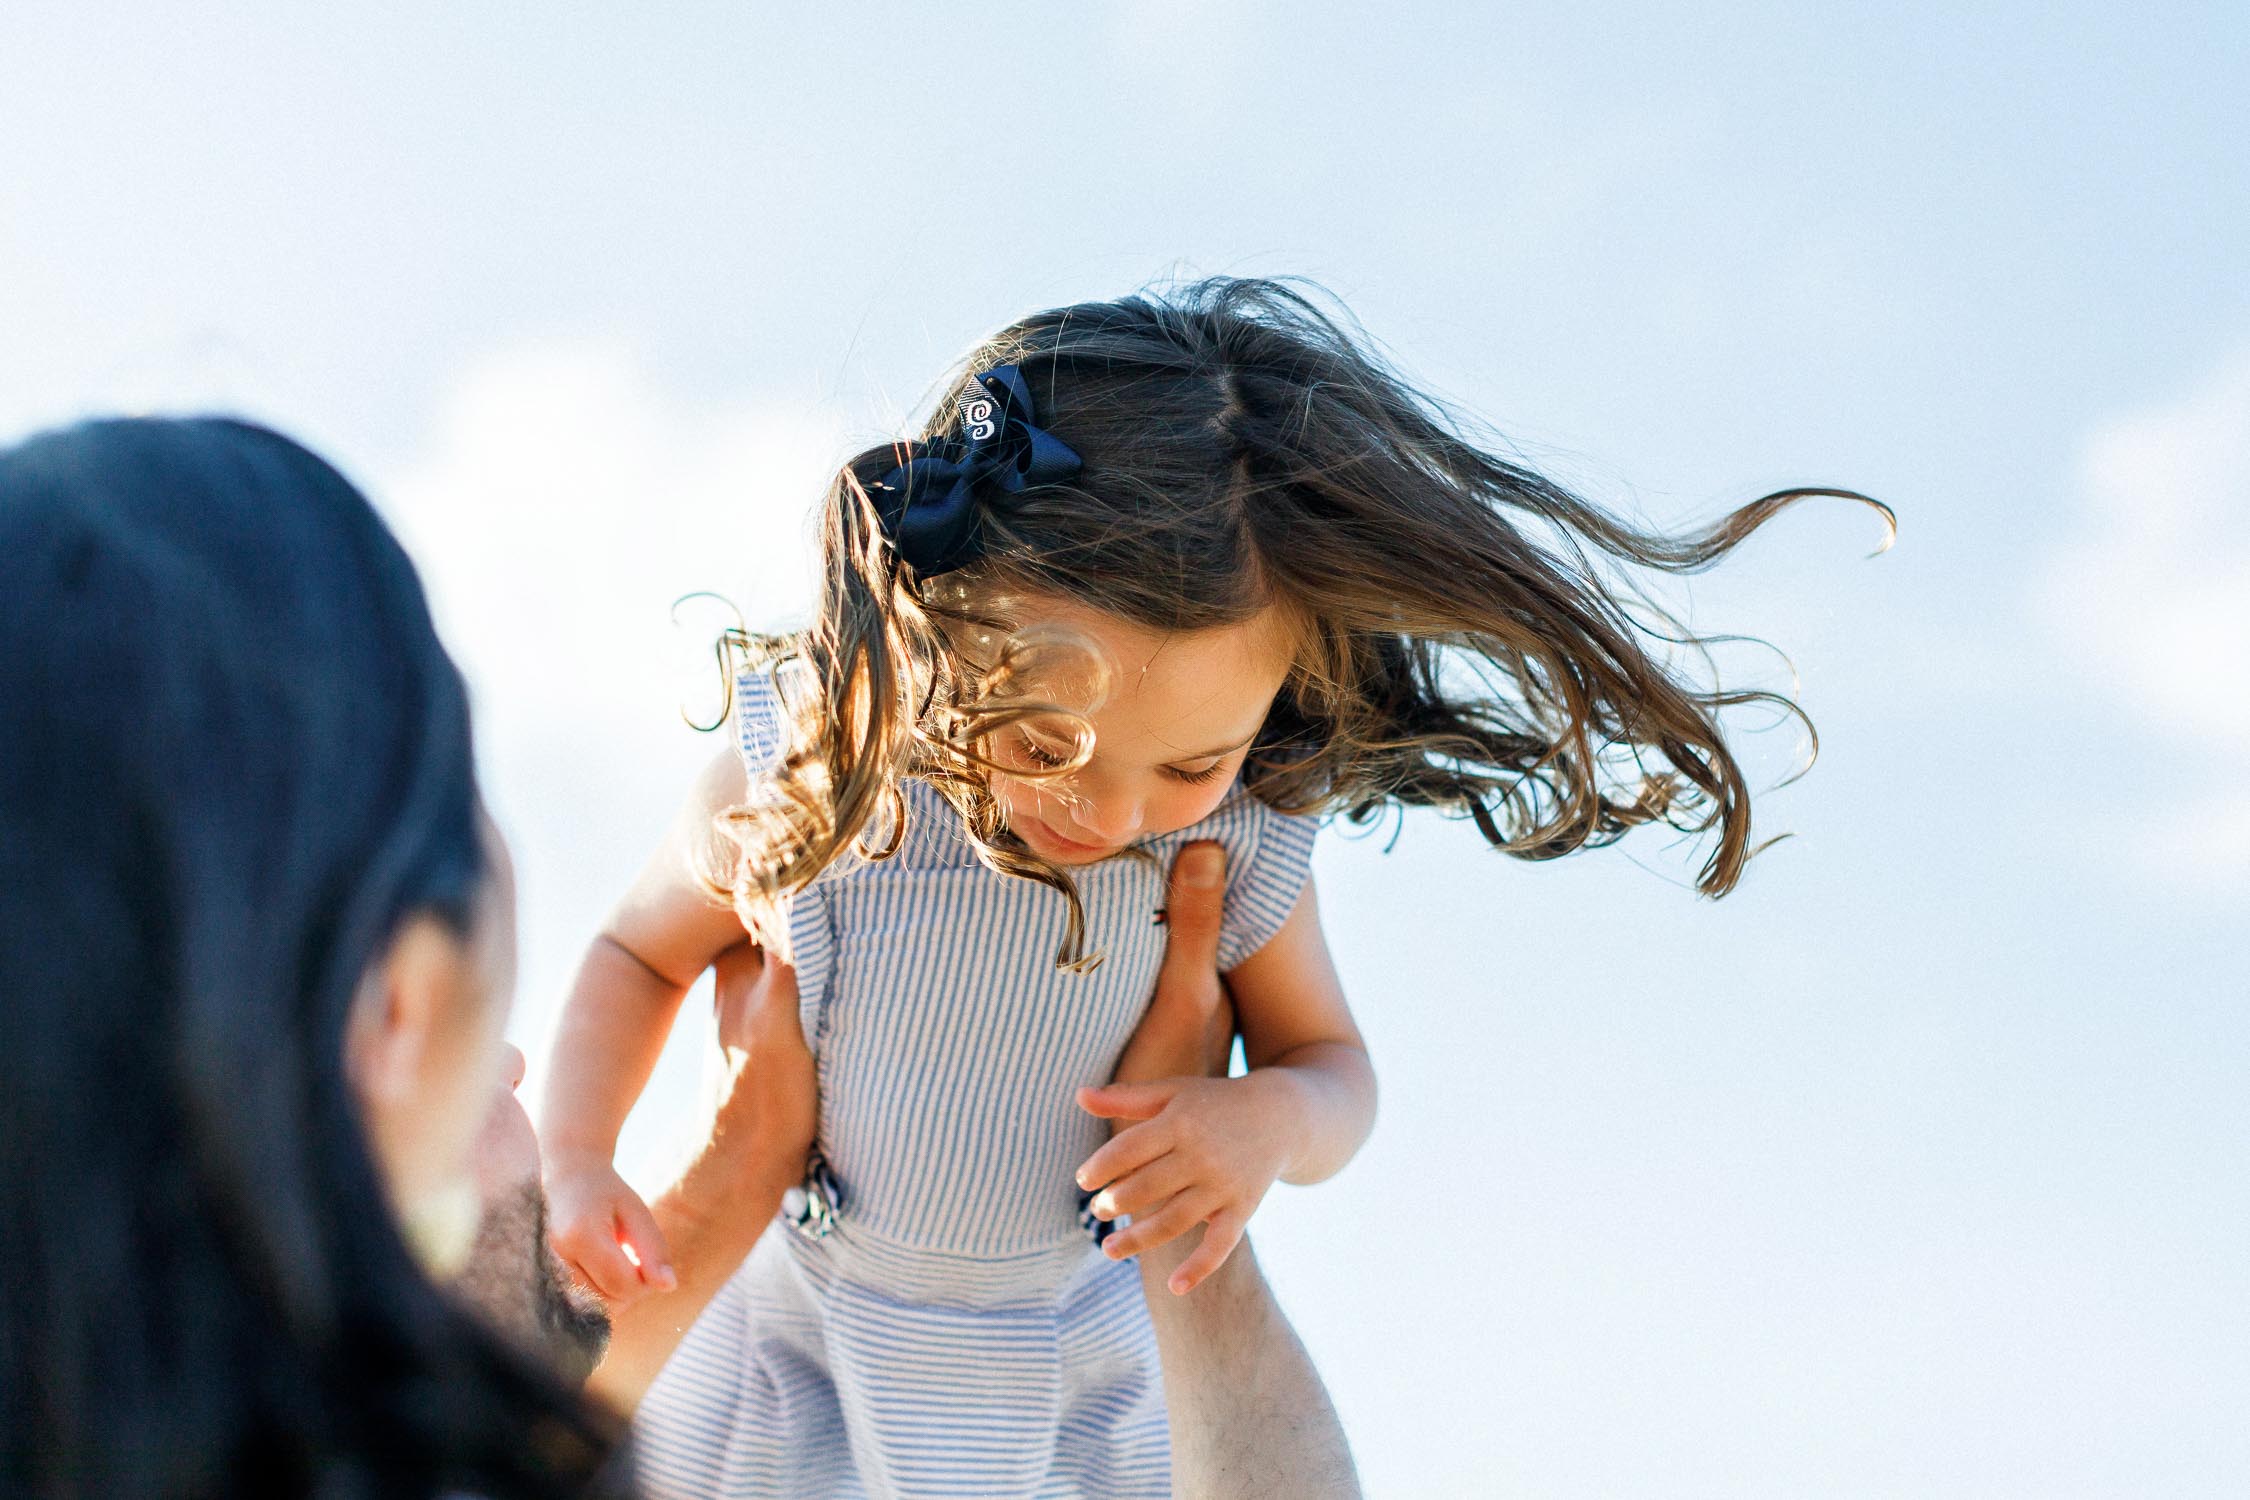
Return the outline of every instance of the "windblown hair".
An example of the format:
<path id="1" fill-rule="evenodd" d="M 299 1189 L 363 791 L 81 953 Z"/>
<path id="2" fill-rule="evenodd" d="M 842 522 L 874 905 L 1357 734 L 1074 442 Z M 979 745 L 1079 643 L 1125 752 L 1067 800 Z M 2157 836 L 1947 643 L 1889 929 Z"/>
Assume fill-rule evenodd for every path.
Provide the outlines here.
<path id="1" fill-rule="evenodd" d="M 613 1425 L 487 1330 L 423 1275 L 401 1235 L 345 1076 L 345 1025 L 364 979 L 402 923 L 421 912 L 464 930 L 485 882 L 466 692 L 434 632 L 412 565 L 365 499 L 324 462 L 277 434 L 234 422 L 138 420 L 90 423 L 0 451 L 0 986 L 9 1069 L 0 1094 L 0 1494 L 145 1500 L 230 1496 L 558 1496 L 583 1493 L 615 1434 Z"/>
<path id="2" fill-rule="evenodd" d="M 1697 886 L 1714 897 L 1733 889 L 1753 851 L 1748 783 L 1718 723 L 1721 710 L 1763 700 L 1810 725 L 1782 694 L 1695 686 L 1660 656 L 1667 645 L 1708 660 L 1707 645 L 1591 558 L 1675 574 L 1706 569 L 1788 505 L 1818 495 L 1889 509 L 1853 491 L 1806 488 L 1771 493 L 1688 536 L 1643 531 L 1470 439 L 1468 424 L 1393 372 L 1346 320 L 1297 283 L 1221 278 L 1028 316 L 970 352 L 967 373 L 1013 363 L 1032 391 L 1039 421 L 1084 459 L 1070 482 L 980 498 L 985 552 L 970 568 L 919 580 L 887 541 L 866 489 L 901 461 L 897 445 L 867 449 L 842 468 L 822 503 L 824 582 L 815 623 L 799 638 L 742 638 L 755 655 L 802 658 L 791 742 L 774 776 L 721 821 L 737 852 L 712 883 L 762 933 L 775 901 L 852 852 L 884 858 L 903 830 L 902 777 L 923 776 L 948 798 L 987 865 L 1055 887 L 1070 903 L 1061 964 L 1084 962 L 1084 915 L 1070 878 L 1009 833 L 991 788 L 990 735 L 1027 716 L 1072 720 L 1086 693 L 1059 702 L 1050 687 L 1068 643 L 1009 632 L 1024 599 L 1056 595 L 1156 631 L 1192 631 L 1242 622 L 1275 605 L 1297 628 L 1295 663 L 1243 768 L 1246 790 L 1277 809 L 1367 820 L 1394 806 L 1430 806 L 1472 818 L 1490 843 L 1522 859 L 1552 859 L 1657 822 L 1715 838 Z M 947 400 L 917 436 L 932 444 L 958 440 L 961 419 Z M 1079 715 L 1078 748 L 1063 777 L 1092 751 Z"/>

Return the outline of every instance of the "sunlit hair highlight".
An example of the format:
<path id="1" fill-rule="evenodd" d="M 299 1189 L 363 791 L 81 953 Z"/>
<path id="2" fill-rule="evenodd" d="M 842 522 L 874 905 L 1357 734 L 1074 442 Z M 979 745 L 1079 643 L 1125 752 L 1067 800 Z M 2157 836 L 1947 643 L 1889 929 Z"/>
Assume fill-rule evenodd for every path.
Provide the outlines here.
<path id="1" fill-rule="evenodd" d="M 1044 425 L 1085 460 L 1070 483 L 982 497 L 985 555 L 968 568 L 920 580 L 886 542 L 866 487 L 901 461 L 896 444 L 865 450 L 841 469 L 821 504 L 823 585 L 812 627 L 795 637 L 736 637 L 750 662 L 793 661 L 789 742 L 775 771 L 720 820 L 729 841 L 709 883 L 776 946 L 775 904 L 842 858 L 888 858 L 904 832 L 903 778 L 922 777 L 955 808 L 976 855 L 991 868 L 1057 889 L 1068 905 L 1058 964 L 1086 967 L 1085 916 L 1073 879 L 1009 832 L 991 777 L 1065 780 L 1093 751 L 1089 714 L 1106 684 L 1090 644 L 1051 630 L 1019 630 L 1041 598 L 1063 598 L 1155 631 L 1191 631 L 1237 624 L 1279 606 L 1295 628 L 1295 660 L 1242 771 L 1247 791 L 1278 810 L 1370 820 L 1392 807 L 1429 806 L 1472 819 L 1491 844 L 1522 859 L 1552 859 L 1655 822 L 1714 839 L 1696 885 L 1712 897 L 1733 890 L 1753 852 L 1749 786 L 1718 722 L 1722 710 L 1764 702 L 1812 729 L 1792 700 L 1774 691 L 1697 686 L 1664 658 L 1666 646 L 1709 664 L 1708 645 L 1643 593 L 1630 570 L 1685 574 L 1709 568 L 1780 511 L 1811 497 L 1867 504 L 1893 534 L 1890 509 L 1848 489 L 1789 488 L 1744 504 L 1707 529 L 1676 535 L 1637 528 L 1473 439 L 1474 425 L 1404 381 L 1317 289 L 1276 280 L 1216 278 L 1030 315 L 972 350 L 960 374 L 1012 363 L 1023 372 Z M 1077 754 L 1051 771 L 995 763 L 992 737 L 1030 717 L 1073 727 Z M 959 435 L 954 402 L 941 399 L 916 438 L 941 443 Z"/>

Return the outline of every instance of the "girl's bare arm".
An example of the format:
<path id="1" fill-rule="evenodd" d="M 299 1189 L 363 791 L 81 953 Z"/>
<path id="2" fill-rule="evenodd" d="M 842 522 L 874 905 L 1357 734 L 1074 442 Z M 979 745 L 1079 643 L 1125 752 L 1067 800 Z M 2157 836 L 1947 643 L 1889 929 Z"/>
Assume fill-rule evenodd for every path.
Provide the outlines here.
<path id="1" fill-rule="evenodd" d="M 541 1133 L 552 1242 L 557 1254 L 617 1309 L 651 1292 L 671 1291 L 678 1283 L 666 1234 L 648 1207 L 616 1171 L 613 1160 L 619 1130 L 653 1069 L 685 991 L 719 954 L 745 940 L 733 909 L 710 896 L 696 874 L 715 837 L 712 815 L 742 798 L 745 776 L 731 752 L 716 759 L 699 780 L 672 828 L 588 951 L 563 1010 L 542 1103 Z"/>
<path id="2" fill-rule="evenodd" d="M 612 1308 L 612 1340 L 588 1388 L 629 1415 L 696 1318 L 735 1272 L 774 1217 L 788 1188 L 801 1181 L 816 1125 L 817 1091 L 813 1060 L 801 1036 L 793 971 L 743 942 L 719 956 L 714 988 L 716 1030 L 722 1069 L 696 1153 L 671 1184 L 650 1200 L 649 1209 L 671 1253 L 677 1284 Z"/>
<path id="3" fill-rule="evenodd" d="M 745 796 L 745 775 L 731 749 L 713 760 L 699 778 L 669 832 L 626 893 L 581 963 L 559 1025 L 541 1110 L 543 1143 L 550 1157 L 597 1154 L 606 1162 L 613 1153 L 618 1131 L 650 1075 L 684 993 L 722 952 L 745 938 L 734 910 L 712 898 L 697 879 L 718 837 L 712 819 Z"/>
<path id="4" fill-rule="evenodd" d="M 1322 1181 L 1346 1165 L 1373 1129 L 1377 1086 L 1364 1043 L 1351 1014 L 1321 929 L 1314 886 L 1309 878 L 1296 906 L 1274 937 L 1226 975 L 1252 1076 L 1265 1071 L 1271 1083 L 1284 1084 L 1297 1096 L 1291 1109 L 1299 1124 L 1299 1145 L 1282 1174 L 1282 1180 L 1300 1184 Z"/>
<path id="5" fill-rule="evenodd" d="M 1226 975 L 1251 1070 L 1237 1078 L 1174 1077 L 1147 1083 L 1118 1083 L 1080 1094 L 1081 1106 L 1107 1119 L 1133 1121 L 1079 1167 L 1078 1185 L 1094 1195 L 1090 1209 L 1101 1220 L 1130 1215 L 1134 1222 L 1105 1240 L 1104 1252 L 1118 1259 L 1155 1249 L 1201 1222 L 1203 1238 L 1167 1283 L 1184 1294 L 1224 1262 L 1274 1181 L 1315 1182 L 1333 1174 L 1356 1152 L 1371 1128 L 1376 1104 L 1373 1072 L 1320 933 L 1316 901 L 1310 883 L 1276 937 Z"/>

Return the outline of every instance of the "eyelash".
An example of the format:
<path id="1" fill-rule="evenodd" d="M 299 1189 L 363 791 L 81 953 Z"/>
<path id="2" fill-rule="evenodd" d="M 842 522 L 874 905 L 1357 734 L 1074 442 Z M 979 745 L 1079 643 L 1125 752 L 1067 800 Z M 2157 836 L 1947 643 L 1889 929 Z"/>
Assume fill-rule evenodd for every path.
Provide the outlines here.
<path id="1" fill-rule="evenodd" d="M 1065 757 L 1055 755 L 1027 737 L 1020 737 L 1019 741 L 1023 754 L 1035 764 L 1047 768 L 1059 768 L 1067 762 Z M 1190 784 L 1204 784 L 1216 779 L 1226 767 L 1223 760 L 1201 771 L 1189 772 L 1167 767 L 1164 773 L 1179 781 Z"/>

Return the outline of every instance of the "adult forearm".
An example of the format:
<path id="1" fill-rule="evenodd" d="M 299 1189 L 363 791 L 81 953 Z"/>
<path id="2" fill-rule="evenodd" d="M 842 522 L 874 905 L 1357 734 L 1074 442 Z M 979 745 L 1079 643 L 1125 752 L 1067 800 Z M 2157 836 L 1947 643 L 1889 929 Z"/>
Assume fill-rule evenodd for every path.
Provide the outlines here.
<path id="1" fill-rule="evenodd" d="M 1208 1279 L 1185 1297 L 1172 1294 L 1165 1283 L 1191 1250 L 1192 1235 L 1144 1253 L 1138 1260 L 1159 1348 L 1172 1438 L 1175 1495 L 1185 1500 L 1325 1500 L 1361 1494 L 1342 1425 L 1307 1353 L 1272 1296 L 1246 1239 Z"/>
<path id="2" fill-rule="evenodd" d="M 816 1122 L 816 1070 L 799 1028 L 798 998 L 792 970 L 745 943 L 723 950 L 714 962 L 716 1031 L 722 1072 L 697 1154 L 648 1206 L 669 1248 L 677 1285 L 615 1309 L 610 1352 L 590 1384 L 593 1391 L 627 1413 L 632 1411 L 688 1330 L 740 1266 L 777 1213 L 786 1190 L 802 1181 Z"/>
<path id="3" fill-rule="evenodd" d="M 1287 1082 L 1299 1117 L 1295 1135 L 1299 1144 L 1280 1174 L 1283 1181 L 1299 1185 L 1322 1182 L 1344 1168 L 1365 1142 L 1373 1126 L 1376 1109 L 1376 1082 L 1366 1051 L 1344 1043 L 1320 1042 L 1297 1047 L 1266 1064 L 1276 1082 Z"/>

